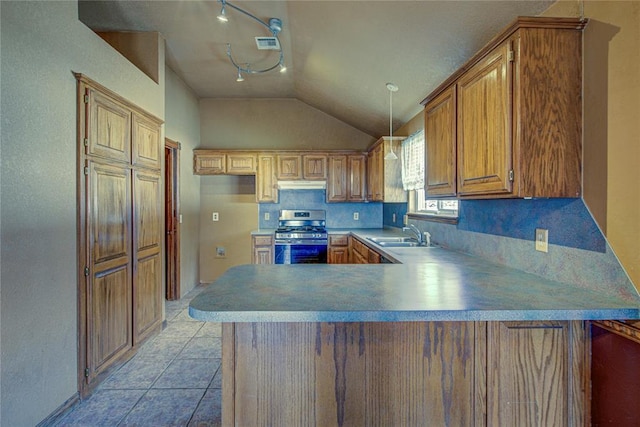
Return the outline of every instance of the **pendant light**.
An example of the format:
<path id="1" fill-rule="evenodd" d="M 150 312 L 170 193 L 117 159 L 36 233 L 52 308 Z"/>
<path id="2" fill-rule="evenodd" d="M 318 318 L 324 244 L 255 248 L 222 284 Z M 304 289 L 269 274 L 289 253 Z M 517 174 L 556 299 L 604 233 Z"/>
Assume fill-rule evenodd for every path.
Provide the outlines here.
<path id="1" fill-rule="evenodd" d="M 384 160 L 397 160 L 398 158 L 393 150 L 393 124 L 392 126 L 393 114 L 392 103 L 393 93 L 398 91 L 398 86 L 393 83 L 386 83 L 386 86 L 389 91 L 390 100 L 389 103 L 390 112 L 389 115 L 389 124 L 390 146 L 390 152 L 385 155 Z"/>

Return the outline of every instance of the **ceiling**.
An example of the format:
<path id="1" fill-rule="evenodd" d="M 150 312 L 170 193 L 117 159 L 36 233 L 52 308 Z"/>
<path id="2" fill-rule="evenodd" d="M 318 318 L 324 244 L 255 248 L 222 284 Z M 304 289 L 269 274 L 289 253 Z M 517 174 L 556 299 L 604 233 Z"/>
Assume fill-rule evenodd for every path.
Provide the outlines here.
<path id="1" fill-rule="evenodd" d="M 420 101 L 517 16 L 538 15 L 556 0 L 498 1 L 363 1 L 292 0 L 284 1 L 229 1 L 266 22 L 273 16 L 282 19 L 282 30 L 279 36 L 288 70 L 285 74 L 274 71 L 246 76 L 244 82 L 236 82 L 237 72 L 226 56 L 226 44 L 231 42 L 233 55 L 237 62 L 250 62 L 254 68 L 275 64 L 277 53 L 257 50 L 254 36 L 271 36 L 267 28 L 235 10 L 226 7 L 229 22 L 221 23 L 216 18 L 222 6 L 217 0 L 148 1 L 129 0 L 105 1 L 79 0 L 80 20 L 95 31 L 159 31 L 166 41 L 166 63 L 201 98 L 295 98 L 376 138 L 389 134 L 390 95 L 385 83 L 394 82 L 400 90 L 393 94 L 393 125 L 395 130 L 420 112 Z"/>

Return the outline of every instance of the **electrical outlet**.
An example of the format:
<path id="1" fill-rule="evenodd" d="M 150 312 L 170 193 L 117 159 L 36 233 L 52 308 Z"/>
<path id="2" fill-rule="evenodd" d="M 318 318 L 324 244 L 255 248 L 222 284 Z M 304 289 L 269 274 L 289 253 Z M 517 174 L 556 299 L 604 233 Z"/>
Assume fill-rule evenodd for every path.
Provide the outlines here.
<path id="1" fill-rule="evenodd" d="M 359 221 L 359 214 L 358 212 L 354 212 L 353 215 L 353 219 L 357 221 L 358 219 Z"/>
<path id="2" fill-rule="evenodd" d="M 216 257 L 219 258 L 225 258 L 226 256 L 226 251 L 224 247 L 216 247 Z"/>
<path id="3" fill-rule="evenodd" d="M 212 221 L 219 221 L 219 213 L 217 212 L 213 212 L 212 215 Z"/>
<path id="4" fill-rule="evenodd" d="M 265 221 L 269 221 L 270 219 L 270 214 L 269 212 L 265 212 L 264 215 L 264 219 Z"/>
<path id="5" fill-rule="evenodd" d="M 181 213 L 179 216 L 179 222 L 181 225 L 183 221 L 183 217 Z"/>
<path id="6" fill-rule="evenodd" d="M 535 250 L 547 253 L 548 251 L 548 229 L 535 229 Z"/>
<path id="7" fill-rule="evenodd" d="M 392 222 L 395 223 L 396 221 L 396 213 L 393 213 L 392 216 Z"/>

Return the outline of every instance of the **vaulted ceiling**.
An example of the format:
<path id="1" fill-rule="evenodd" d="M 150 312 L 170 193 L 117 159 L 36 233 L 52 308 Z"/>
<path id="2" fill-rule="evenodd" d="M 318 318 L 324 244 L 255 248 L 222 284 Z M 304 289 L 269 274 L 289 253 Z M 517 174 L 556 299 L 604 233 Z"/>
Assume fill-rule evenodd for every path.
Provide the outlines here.
<path id="1" fill-rule="evenodd" d="M 394 129 L 408 121 L 421 110 L 420 101 L 517 16 L 538 15 L 554 2 L 550 0 L 504 1 L 337 1 L 315 0 L 259 1 L 228 1 L 266 22 L 273 16 L 282 20 L 282 30 L 279 36 L 288 70 L 283 74 L 275 70 L 268 73 L 248 75 L 243 82 L 236 82 L 237 72 L 227 57 L 227 43 L 231 43 L 233 56 L 239 63 L 251 63 L 254 68 L 277 62 L 277 55 L 272 51 L 258 51 L 253 37 L 271 35 L 266 27 L 230 7 L 225 8 L 230 22 L 222 23 L 215 18 L 221 11 L 221 2 L 214 0 L 151 1 L 126 0 L 107 1 L 79 0 L 80 20 L 95 31 L 159 31 L 166 41 L 166 62 L 200 98 L 295 98 L 332 116 L 376 138 L 389 133 L 389 93 L 385 84 L 392 81 L 400 88 L 393 96 L 393 117 Z"/>

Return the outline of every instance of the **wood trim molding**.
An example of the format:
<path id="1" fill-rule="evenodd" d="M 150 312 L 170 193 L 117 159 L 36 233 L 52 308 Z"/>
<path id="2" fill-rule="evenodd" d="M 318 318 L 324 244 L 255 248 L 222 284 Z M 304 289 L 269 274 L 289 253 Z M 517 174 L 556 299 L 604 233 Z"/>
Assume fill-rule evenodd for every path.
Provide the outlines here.
<path id="1" fill-rule="evenodd" d="M 618 335 L 622 336 L 635 342 L 640 343 L 640 322 L 636 321 L 632 321 L 628 322 L 617 320 L 599 320 L 593 321 L 591 323 L 601 328 L 609 331 Z"/>

